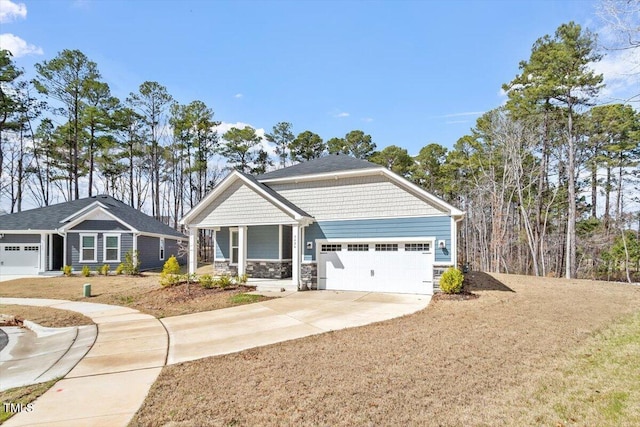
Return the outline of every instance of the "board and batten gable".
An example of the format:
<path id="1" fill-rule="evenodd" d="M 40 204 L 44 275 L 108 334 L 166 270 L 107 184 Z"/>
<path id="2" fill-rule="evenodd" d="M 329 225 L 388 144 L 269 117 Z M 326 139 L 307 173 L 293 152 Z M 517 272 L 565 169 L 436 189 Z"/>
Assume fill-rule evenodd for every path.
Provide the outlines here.
<path id="1" fill-rule="evenodd" d="M 293 183 L 268 183 L 267 185 L 297 206 L 309 214 L 317 221 L 322 221 L 364 218 L 387 218 L 438 215 L 444 214 L 442 209 L 414 195 L 400 187 L 385 176 L 376 174 L 363 176 L 334 178 Z"/>
<path id="2" fill-rule="evenodd" d="M 337 221 L 320 221 L 312 224 L 305 229 L 304 237 L 306 242 L 315 242 L 317 238 L 321 240 L 342 239 L 363 239 L 374 240 L 378 238 L 384 239 L 393 238 L 409 238 L 426 237 L 435 238 L 435 245 L 440 240 L 444 240 L 446 244 L 445 251 L 434 246 L 436 263 L 450 263 L 452 259 L 451 252 L 447 249 L 452 247 L 451 236 L 451 218 L 447 216 L 431 216 L 427 217 L 376 219 Z M 305 242 L 304 261 L 316 261 L 316 244 L 308 250 Z"/>
<path id="3" fill-rule="evenodd" d="M 270 221 L 274 224 L 285 223 L 292 223 L 291 217 L 255 191 L 239 180 L 231 184 L 210 204 L 203 209 L 189 224 L 199 227 L 212 227 L 263 224 Z"/>
<path id="4" fill-rule="evenodd" d="M 77 232 L 77 230 L 84 231 L 130 231 L 129 228 L 117 221 L 113 220 L 84 220 L 70 229 Z"/>

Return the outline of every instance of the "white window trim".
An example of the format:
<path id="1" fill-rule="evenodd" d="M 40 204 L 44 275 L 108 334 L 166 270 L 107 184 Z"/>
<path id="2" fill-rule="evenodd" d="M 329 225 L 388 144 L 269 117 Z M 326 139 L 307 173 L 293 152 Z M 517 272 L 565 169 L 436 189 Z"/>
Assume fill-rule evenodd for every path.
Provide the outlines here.
<path id="1" fill-rule="evenodd" d="M 228 256 L 230 266 L 237 266 L 238 264 L 237 259 L 235 263 L 234 261 L 233 263 L 233 242 L 232 233 L 234 233 L 238 234 L 238 246 L 236 246 L 238 250 L 238 257 L 239 255 L 239 246 L 240 248 L 239 241 L 239 229 L 236 227 L 233 228 L 229 228 L 229 258 Z"/>
<path id="2" fill-rule="evenodd" d="M 120 262 L 121 256 L 121 234 L 109 233 L 105 233 L 103 236 L 103 262 L 107 263 L 108 262 Z M 117 245 L 117 259 L 107 259 L 107 237 L 116 237 L 118 242 Z"/>
<path id="3" fill-rule="evenodd" d="M 79 263 L 97 263 L 98 233 L 79 233 Z M 83 259 L 83 248 L 84 250 L 83 242 L 83 237 L 94 237 L 94 244 L 93 248 L 94 252 L 94 259 Z"/>
<path id="4" fill-rule="evenodd" d="M 161 237 L 160 239 L 159 237 L 159 260 L 161 260 L 161 261 L 165 259 L 165 250 L 166 252 L 165 245 L 165 239 Z"/>

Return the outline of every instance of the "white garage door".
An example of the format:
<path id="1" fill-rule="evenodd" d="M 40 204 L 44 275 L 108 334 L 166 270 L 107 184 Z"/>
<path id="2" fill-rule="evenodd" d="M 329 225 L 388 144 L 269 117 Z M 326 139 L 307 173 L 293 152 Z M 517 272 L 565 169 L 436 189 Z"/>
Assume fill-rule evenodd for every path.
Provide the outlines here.
<path id="1" fill-rule="evenodd" d="M 433 269 L 434 255 L 431 240 L 423 242 L 378 242 L 364 243 L 360 242 L 346 243 L 320 243 L 318 262 L 318 289 L 423 294 L 433 294 Z"/>
<path id="2" fill-rule="evenodd" d="M 39 270 L 40 256 L 40 247 L 36 244 L 0 244 L 0 274 L 6 275 L 19 274 L 37 274 Z"/>

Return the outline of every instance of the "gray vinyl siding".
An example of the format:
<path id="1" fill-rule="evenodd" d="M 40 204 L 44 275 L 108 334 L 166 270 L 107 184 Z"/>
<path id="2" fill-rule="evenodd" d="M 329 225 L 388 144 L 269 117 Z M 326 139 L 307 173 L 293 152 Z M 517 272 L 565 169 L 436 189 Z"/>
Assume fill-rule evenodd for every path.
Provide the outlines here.
<path id="1" fill-rule="evenodd" d="M 170 256 L 167 251 L 166 242 L 165 243 L 165 255 L 164 260 L 160 260 L 159 241 L 161 240 L 157 237 L 145 236 L 138 236 L 137 245 L 138 255 L 140 262 L 140 268 L 144 270 L 162 267 L 166 261 Z"/>
<path id="2" fill-rule="evenodd" d="M 304 260 L 315 260 L 316 247 L 315 242 L 312 250 L 306 249 L 306 242 L 318 239 L 355 238 L 387 238 L 420 237 L 435 237 L 437 246 L 437 240 L 445 240 L 447 249 L 443 250 L 435 246 L 435 262 L 451 262 L 452 258 L 450 253 L 451 243 L 451 218 L 447 216 L 440 217 L 426 217 L 338 221 L 323 221 L 312 224 L 305 229 Z"/>
<path id="3" fill-rule="evenodd" d="M 217 230 L 216 234 L 215 260 L 225 259 L 229 259 L 229 227 L 223 227 L 218 231 Z"/>
<path id="4" fill-rule="evenodd" d="M 93 231 L 125 231 L 130 230 L 119 222 L 111 220 L 85 220 L 74 227 L 70 230 Z"/>
<path id="5" fill-rule="evenodd" d="M 249 226 L 247 230 L 247 259 L 262 259 L 277 260 L 279 256 L 279 250 L 278 246 L 279 242 L 279 228 L 276 224 L 271 226 Z"/>
<path id="6" fill-rule="evenodd" d="M 1 240 L 0 238 L 0 243 L 5 244 L 12 244 L 27 243 L 40 244 L 40 234 L 5 234 Z"/>
<path id="7" fill-rule="evenodd" d="M 181 250 L 180 245 L 181 241 L 173 239 L 165 238 L 165 261 L 169 257 L 173 255 L 177 258 L 180 264 L 186 263 L 187 257 L 187 253 L 188 243 L 186 240 L 182 243 L 185 250 Z"/>
<path id="8" fill-rule="evenodd" d="M 283 226 L 282 243 L 282 259 L 292 259 L 292 227 L 288 226 Z"/>
<path id="9" fill-rule="evenodd" d="M 80 233 L 75 233 L 69 232 L 67 235 L 67 263 L 71 265 L 75 271 L 80 271 L 86 264 L 93 271 L 97 268 L 105 264 L 109 264 L 112 272 L 121 263 L 124 261 L 125 253 L 133 248 L 133 237 L 132 233 L 120 233 L 120 262 L 104 262 L 104 233 L 100 232 L 95 233 L 97 236 L 97 262 L 91 263 L 80 262 Z"/>

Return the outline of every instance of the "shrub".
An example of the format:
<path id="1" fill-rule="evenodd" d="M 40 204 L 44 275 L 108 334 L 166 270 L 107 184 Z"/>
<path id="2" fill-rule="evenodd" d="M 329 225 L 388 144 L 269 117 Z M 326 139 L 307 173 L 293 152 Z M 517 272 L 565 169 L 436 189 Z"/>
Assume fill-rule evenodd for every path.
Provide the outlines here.
<path id="1" fill-rule="evenodd" d="M 182 280 L 182 276 L 178 274 L 172 274 L 170 273 L 166 274 L 163 272 L 160 276 L 160 284 L 164 287 L 170 287 L 179 284 Z"/>
<path id="2" fill-rule="evenodd" d="M 217 278 L 215 282 L 217 286 L 218 286 L 223 289 L 227 288 L 233 284 L 233 280 L 230 276 L 225 274 Z"/>
<path id="3" fill-rule="evenodd" d="M 123 263 L 122 263 L 118 265 L 115 271 L 116 276 L 117 275 L 119 275 L 123 274 L 125 268 Z"/>
<path id="4" fill-rule="evenodd" d="M 204 288 L 209 289 L 213 288 L 215 286 L 215 282 L 213 277 L 209 274 L 205 274 L 201 276 L 198 278 L 200 285 Z"/>
<path id="5" fill-rule="evenodd" d="M 162 272 L 164 274 L 180 274 L 180 266 L 175 256 L 172 255 L 164 264 Z"/>
<path id="6" fill-rule="evenodd" d="M 134 252 L 130 250 L 125 253 L 125 260 L 123 264 L 122 262 L 123 267 L 122 271 L 128 275 L 139 275 L 140 260 L 138 251 L 135 251 L 135 257 Z"/>
<path id="7" fill-rule="evenodd" d="M 64 275 L 67 276 L 71 276 L 72 274 L 72 266 L 68 265 L 64 265 L 62 269 Z"/>
<path id="8" fill-rule="evenodd" d="M 248 276 L 246 273 L 241 275 L 236 278 L 237 283 L 242 284 L 246 284 L 248 280 Z"/>
<path id="9" fill-rule="evenodd" d="M 450 267 L 443 273 L 440 279 L 440 287 L 441 291 L 447 294 L 454 294 L 458 293 L 462 290 L 462 286 L 464 278 L 463 274 L 458 268 Z"/>
<path id="10" fill-rule="evenodd" d="M 105 276 L 107 276 L 110 269 L 110 265 L 106 264 L 104 264 L 100 269 L 100 273 Z"/>
<path id="11" fill-rule="evenodd" d="M 82 275 L 85 277 L 89 277 L 91 275 L 91 271 L 89 267 L 90 266 L 85 265 L 82 269 Z"/>

